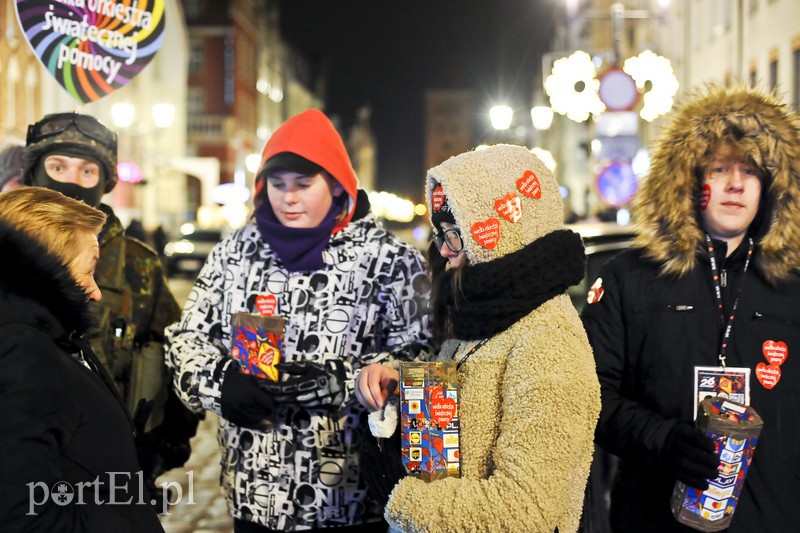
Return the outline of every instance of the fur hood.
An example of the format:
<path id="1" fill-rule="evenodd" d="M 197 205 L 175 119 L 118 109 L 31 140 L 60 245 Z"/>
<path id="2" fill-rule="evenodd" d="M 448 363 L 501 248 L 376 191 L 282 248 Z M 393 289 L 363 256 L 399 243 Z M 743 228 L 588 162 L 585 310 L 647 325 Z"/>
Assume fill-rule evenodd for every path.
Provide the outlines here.
<path id="1" fill-rule="evenodd" d="M 90 308 L 85 291 L 71 276 L 66 265 L 57 257 L 28 235 L 0 220 L 0 254 L 4 259 L 0 264 L 0 324 L 26 321 L 38 329 L 48 331 L 52 336 L 67 335 L 73 332 L 82 333 L 90 326 Z M 29 316 L 16 306 L 25 305 L 24 300 L 32 301 L 33 316 Z M 59 324 L 64 330 L 59 332 Z"/>
<path id="2" fill-rule="evenodd" d="M 496 145 L 485 149 L 469 152 L 455 156 L 428 171 L 426 182 L 426 196 L 429 212 L 439 211 L 445 199 L 451 210 L 456 223 L 461 228 L 469 262 L 473 265 L 487 262 L 520 250 L 537 239 L 563 228 L 563 205 L 558 185 L 553 174 L 540 160 L 524 147 L 511 145 Z"/>
<path id="3" fill-rule="evenodd" d="M 637 236 L 633 246 L 643 249 L 646 256 L 662 265 L 662 273 L 680 277 L 695 267 L 704 240 L 698 217 L 698 201 L 700 193 L 699 171 L 703 168 L 707 156 L 721 140 L 730 139 L 745 147 L 745 152 L 766 175 L 760 212 L 751 231 L 759 250 L 754 263 L 767 280 L 773 283 L 785 280 L 800 269 L 800 224 L 796 215 L 800 210 L 800 123 L 797 116 L 775 97 L 745 87 L 723 88 L 710 85 L 693 95 L 673 113 L 673 119 L 656 142 L 652 153 L 650 173 L 643 182 L 634 202 L 633 213 L 637 226 Z"/>

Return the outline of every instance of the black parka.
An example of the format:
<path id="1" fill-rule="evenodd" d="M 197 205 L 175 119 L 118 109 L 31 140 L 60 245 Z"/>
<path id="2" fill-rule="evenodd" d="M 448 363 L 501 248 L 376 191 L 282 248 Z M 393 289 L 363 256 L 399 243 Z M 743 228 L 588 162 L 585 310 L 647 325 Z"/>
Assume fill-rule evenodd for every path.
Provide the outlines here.
<path id="1" fill-rule="evenodd" d="M 595 442 L 621 458 L 620 471 L 613 488 L 611 519 L 615 532 L 691 531 L 672 518 L 668 502 L 677 477 L 667 468 L 666 443 L 669 432 L 678 421 L 693 421 L 694 366 L 717 366 L 724 325 L 713 292 L 710 264 L 696 210 L 699 187 L 698 172 L 706 155 L 721 140 L 739 140 L 755 164 L 768 172 L 763 189 L 762 211 L 750 229 L 755 245 L 753 261 L 742 276 L 747 240 L 721 264 L 730 274 L 723 292 L 726 310 L 730 308 L 740 285 L 742 289 L 727 355 L 727 366 L 750 368 L 751 403 L 765 423 L 729 532 L 734 533 L 755 531 L 773 533 L 797 530 L 795 508 L 800 499 L 800 368 L 800 258 L 800 230 L 796 211 L 800 190 L 800 141 L 797 117 L 773 98 L 744 88 L 720 89 L 712 87 L 681 108 L 654 149 L 652 169 L 634 201 L 638 233 L 634 249 L 619 255 L 603 268 L 591 303 L 584 308 L 582 317 L 594 350 L 601 387 L 602 409 Z M 788 355 L 780 367 L 780 380 L 770 389 L 757 378 L 758 364 L 769 365 L 763 344 L 768 341 L 787 343 Z"/>
<path id="2" fill-rule="evenodd" d="M 142 486 L 134 443 L 133 426 L 109 378 L 86 366 L 74 353 L 80 348 L 89 359 L 88 344 L 74 339 L 88 326 L 86 297 L 83 290 L 72 280 L 63 264 L 18 230 L 0 222 L 0 347 L 0 532 L 116 532 L 145 533 L 163 531 L 149 502 L 150 496 Z"/>

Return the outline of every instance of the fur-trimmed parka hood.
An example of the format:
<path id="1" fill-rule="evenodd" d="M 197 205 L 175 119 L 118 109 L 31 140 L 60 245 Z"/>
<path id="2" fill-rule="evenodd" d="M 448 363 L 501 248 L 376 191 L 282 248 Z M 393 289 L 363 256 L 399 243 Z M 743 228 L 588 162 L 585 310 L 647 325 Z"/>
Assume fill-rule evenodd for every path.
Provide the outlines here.
<path id="1" fill-rule="evenodd" d="M 800 225 L 796 216 L 800 209 L 800 122 L 795 114 L 774 96 L 745 87 L 723 88 L 710 85 L 693 95 L 675 111 L 671 122 L 662 132 L 654 147 L 649 174 L 642 184 L 634 202 L 633 214 L 637 224 L 637 235 L 634 246 L 643 249 L 649 258 L 662 264 L 662 273 L 681 277 L 696 265 L 704 234 L 698 219 L 698 204 L 701 188 L 700 177 L 708 155 L 723 141 L 729 140 L 744 148 L 744 153 L 765 175 L 761 212 L 751 228 L 751 234 L 757 241 L 756 265 L 765 278 L 774 283 L 784 280 L 800 269 Z"/>
<path id="2" fill-rule="evenodd" d="M 89 302 L 85 290 L 73 279 L 64 263 L 25 233 L 0 220 L 0 254 L 4 259 L 0 264 L 0 324 L 24 322 L 45 332 L 55 339 L 75 333 L 82 334 L 91 323 Z"/>
<path id="3" fill-rule="evenodd" d="M 451 209 L 455 222 L 461 229 L 469 262 L 473 265 L 490 261 L 519 250 L 541 237 L 563 228 L 563 206 L 558 184 L 552 172 L 534 155 L 524 147 L 511 145 L 496 145 L 485 149 L 464 153 L 453 157 L 428 171 L 426 182 L 426 196 L 429 212 L 434 213 L 442 208 L 443 202 Z"/>

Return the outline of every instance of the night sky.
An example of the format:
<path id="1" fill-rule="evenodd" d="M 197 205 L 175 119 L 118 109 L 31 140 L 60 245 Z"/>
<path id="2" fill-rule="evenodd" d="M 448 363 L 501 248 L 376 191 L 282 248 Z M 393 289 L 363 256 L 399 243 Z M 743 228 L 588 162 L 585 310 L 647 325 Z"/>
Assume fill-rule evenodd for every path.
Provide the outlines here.
<path id="1" fill-rule="evenodd" d="M 377 187 L 420 201 L 424 172 L 424 90 L 428 88 L 472 88 L 474 99 L 473 136 L 479 138 L 488 127 L 488 108 L 502 100 L 517 102 L 523 110 L 529 103 L 533 75 L 541 68 L 541 56 L 551 36 L 554 12 L 561 0 L 433 0 L 421 1 L 349 0 L 280 0 L 282 36 L 294 47 L 322 66 L 327 79 L 326 112 L 338 116 L 344 128 L 349 128 L 359 107 L 366 104 L 373 108 L 372 123 L 377 137 L 378 151 Z"/>

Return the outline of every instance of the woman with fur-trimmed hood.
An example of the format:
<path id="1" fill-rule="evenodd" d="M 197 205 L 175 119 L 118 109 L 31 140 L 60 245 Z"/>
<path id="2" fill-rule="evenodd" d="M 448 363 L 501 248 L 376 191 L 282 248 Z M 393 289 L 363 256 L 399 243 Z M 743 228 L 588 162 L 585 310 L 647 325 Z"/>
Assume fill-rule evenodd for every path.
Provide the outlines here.
<path id="1" fill-rule="evenodd" d="M 564 291 L 583 278 L 585 255 L 580 236 L 563 228 L 563 208 L 557 181 L 543 163 L 522 146 L 501 145 L 456 156 L 428 171 L 427 194 L 439 261 L 431 258 L 434 288 L 433 333 L 454 338 L 437 358 L 458 362 L 461 475 L 427 483 L 412 477 L 401 479 L 392 492 L 384 515 L 394 531 L 437 532 L 499 531 L 572 533 L 577 530 L 593 447 L 593 433 L 599 409 L 599 387 L 589 345 L 576 311 Z M 380 408 L 399 377 L 397 372 L 379 364 L 363 369 L 356 391 L 360 401 L 372 409 Z"/>
<path id="2" fill-rule="evenodd" d="M 651 170 L 636 196 L 634 214 L 639 228 L 633 249 L 617 256 L 605 266 L 590 292 L 583 317 L 596 356 L 603 406 L 596 433 L 597 443 L 622 459 L 612 497 L 611 520 L 614 532 L 687 531 L 670 514 L 670 495 L 677 480 L 697 489 L 715 486 L 723 508 L 728 504 L 722 477 L 726 458 L 692 423 L 697 397 L 695 367 L 725 367 L 734 382 L 749 383 L 749 403 L 761 416 L 765 424 L 728 532 L 782 532 L 798 529 L 794 515 L 800 492 L 800 430 L 795 420 L 800 409 L 800 280 L 797 275 L 800 264 L 800 123 L 797 116 L 773 96 L 743 86 L 730 89 L 709 86 L 682 105 L 654 147 Z M 746 403 L 747 393 L 724 387 L 712 379 L 716 391 Z"/>

